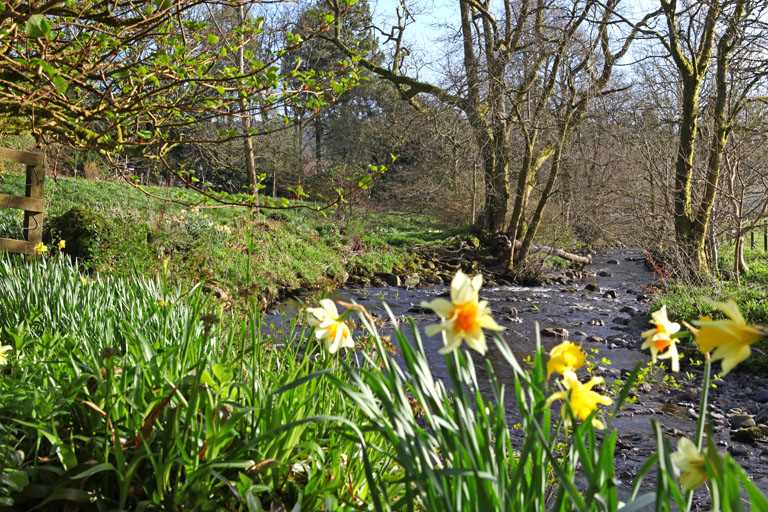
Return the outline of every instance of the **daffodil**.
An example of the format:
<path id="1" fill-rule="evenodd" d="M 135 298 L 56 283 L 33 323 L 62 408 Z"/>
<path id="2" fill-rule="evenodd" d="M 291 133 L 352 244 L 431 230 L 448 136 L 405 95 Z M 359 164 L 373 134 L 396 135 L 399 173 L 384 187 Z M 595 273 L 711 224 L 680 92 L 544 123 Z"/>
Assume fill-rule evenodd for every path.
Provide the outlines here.
<path id="1" fill-rule="evenodd" d="M 555 392 L 547 399 L 546 403 L 547 407 L 557 400 L 563 400 L 563 405 L 561 411 L 561 415 L 566 423 L 570 423 L 566 402 L 570 404 L 574 417 L 582 421 L 586 420 L 599 405 L 611 405 L 613 400 L 592 390 L 593 387 L 604 382 L 601 377 L 594 377 L 586 383 L 581 383 L 576 375 L 573 371 L 566 370 L 563 375 L 561 382 L 563 390 Z M 592 423 L 595 428 L 604 429 L 604 425 L 598 418 L 593 418 Z"/>
<path id="2" fill-rule="evenodd" d="M 583 366 L 585 362 L 585 357 L 580 348 L 580 347 L 569 341 L 565 341 L 556 346 L 550 351 L 550 356 L 547 365 L 548 378 L 553 373 L 563 374 L 567 371 L 573 371 L 577 370 Z"/>
<path id="3" fill-rule="evenodd" d="M 59 250 L 63 250 L 66 246 L 66 241 L 64 240 L 60 240 L 57 245 Z"/>
<path id="4" fill-rule="evenodd" d="M 45 245 L 41 242 L 40 242 L 34 246 L 34 249 L 39 256 L 43 253 L 48 251 L 48 249 L 46 245 Z"/>
<path id="5" fill-rule="evenodd" d="M 650 329 L 642 333 L 642 338 L 647 338 L 645 342 L 641 345 L 641 349 L 649 349 L 651 354 L 652 360 L 655 363 L 657 359 L 671 359 L 672 369 L 675 373 L 679 371 L 679 357 L 676 344 L 677 340 L 671 337 L 672 334 L 677 333 L 680 329 L 680 324 L 675 322 L 670 322 L 667 316 L 666 304 L 661 309 L 651 314 L 652 318 L 651 323 L 655 324 L 655 328 Z"/>
<path id="6" fill-rule="evenodd" d="M 87 286 L 88 284 L 88 279 L 86 277 L 82 276 L 80 276 L 81 281 L 83 286 Z"/>
<path id="7" fill-rule="evenodd" d="M 319 307 L 306 309 L 310 315 L 308 320 L 309 324 L 315 327 L 315 335 L 317 339 L 323 340 L 329 353 L 334 354 L 341 348 L 354 348 L 355 345 L 351 334 L 352 332 L 348 325 L 343 321 L 339 319 L 339 314 L 335 304 L 331 299 L 322 299 Z"/>
<path id="8" fill-rule="evenodd" d="M 685 492 L 695 489 L 709 479 L 705 458 L 705 455 L 701 453 L 693 442 L 683 436 L 678 442 L 677 451 L 670 455 L 672 462 L 682 473 L 679 480 L 683 490 Z"/>
<path id="9" fill-rule="evenodd" d="M 702 353 L 712 352 L 711 356 L 712 360 L 722 360 L 722 376 L 726 375 L 739 363 L 748 358 L 751 353 L 751 345 L 762 337 L 765 333 L 747 324 L 734 301 L 725 302 L 707 301 L 713 306 L 724 313 L 729 318 L 720 320 L 713 320 L 709 317 L 704 317 L 693 323 L 700 328 L 694 331 L 696 343 Z"/>
<path id="10" fill-rule="evenodd" d="M 7 364 L 7 357 L 5 353 L 12 350 L 12 346 L 8 345 L 4 345 L 6 346 L 0 346 L 0 365 L 3 365 Z"/>
<path id="11" fill-rule="evenodd" d="M 443 298 L 438 298 L 428 302 L 421 302 L 422 307 L 432 309 L 442 319 L 440 323 L 427 326 L 424 332 L 430 337 L 442 331 L 444 338 L 444 345 L 439 351 L 442 355 L 459 348 L 463 339 L 473 349 L 484 355 L 487 350 L 487 343 L 482 328 L 498 331 L 504 329 L 492 318 L 490 308 L 487 301 L 479 301 L 478 293 L 482 283 L 482 274 L 470 278 L 459 269 L 452 281 L 450 289 L 450 301 Z"/>

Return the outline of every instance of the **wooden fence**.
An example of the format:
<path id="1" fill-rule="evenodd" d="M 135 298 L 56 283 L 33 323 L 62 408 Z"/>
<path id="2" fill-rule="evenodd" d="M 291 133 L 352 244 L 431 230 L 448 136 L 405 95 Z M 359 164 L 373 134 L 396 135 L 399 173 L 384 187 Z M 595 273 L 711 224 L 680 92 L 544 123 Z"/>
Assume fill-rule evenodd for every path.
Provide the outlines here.
<path id="1" fill-rule="evenodd" d="M 754 227 L 750 234 L 750 245 L 752 250 L 755 250 L 756 246 L 755 239 L 755 231 L 762 231 L 763 238 L 762 239 L 762 249 L 764 252 L 768 252 L 768 224 L 762 224 Z"/>
<path id="2" fill-rule="evenodd" d="M 43 226 L 43 216 L 45 208 L 44 195 L 45 166 L 44 155 L 40 153 L 34 153 L 4 148 L 0 148 L 0 161 L 9 161 L 26 165 L 26 191 L 23 197 L 4 194 L 0 194 L 0 207 L 5 208 L 24 210 L 23 240 L 4 238 L 0 238 L 0 252 L 5 251 L 30 255 L 35 255 L 35 246 L 42 242 Z"/>

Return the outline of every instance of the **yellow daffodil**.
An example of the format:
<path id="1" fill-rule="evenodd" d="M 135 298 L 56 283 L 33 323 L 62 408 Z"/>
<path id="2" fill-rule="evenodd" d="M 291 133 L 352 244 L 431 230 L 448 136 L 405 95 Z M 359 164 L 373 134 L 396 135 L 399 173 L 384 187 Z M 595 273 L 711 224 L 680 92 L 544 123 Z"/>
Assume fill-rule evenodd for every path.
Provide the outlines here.
<path id="1" fill-rule="evenodd" d="M 60 240 L 57 245 L 59 250 L 63 250 L 66 246 L 66 241 L 64 240 Z"/>
<path id="2" fill-rule="evenodd" d="M 12 346 L 8 345 L 4 346 L 0 346 L 0 365 L 4 365 L 7 364 L 7 357 L 5 353 L 12 350 Z"/>
<path id="3" fill-rule="evenodd" d="M 487 351 L 487 343 L 482 328 L 498 331 L 503 329 L 491 316 L 491 312 L 487 301 L 479 301 L 478 293 L 482 283 L 482 274 L 470 278 L 459 269 L 452 281 L 450 289 L 450 301 L 443 298 L 438 298 L 428 302 L 421 302 L 422 307 L 432 309 L 442 319 L 440 323 L 427 326 L 424 332 L 430 337 L 442 331 L 444 336 L 444 345 L 439 351 L 442 355 L 458 348 L 464 338 L 471 348 L 483 354 Z"/>
<path id="4" fill-rule="evenodd" d="M 657 359 L 671 359 L 672 371 L 679 372 L 679 357 L 676 344 L 677 340 L 671 337 L 672 334 L 677 333 L 680 329 L 680 324 L 675 322 L 670 322 L 667 316 L 666 304 L 661 309 L 653 313 L 651 323 L 655 324 L 655 328 L 646 331 L 642 333 L 642 338 L 647 338 L 645 342 L 641 345 L 641 349 L 649 349 L 651 354 L 652 360 L 655 363 Z"/>
<path id="5" fill-rule="evenodd" d="M 45 245 L 41 242 L 40 242 L 34 246 L 34 249 L 39 256 L 43 253 L 48 251 L 48 249 L 46 245 Z"/>
<path id="6" fill-rule="evenodd" d="M 726 375 L 739 363 L 748 358 L 751 353 L 751 345 L 763 336 L 764 332 L 747 324 L 734 301 L 730 299 L 727 303 L 723 302 L 707 301 L 713 306 L 724 313 L 729 318 L 720 320 L 713 320 L 709 317 L 703 317 L 694 323 L 700 328 L 694 331 L 696 343 L 702 353 L 711 352 L 712 361 L 722 359 L 722 376 Z"/>
<path id="7" fill-rule="evenodd" d="M 556 346 L 550 351 L 550 356 L 547 365 L 548 378 L 553 373 L 558 373 L 562 375 L 567 371 L 573 371 L 577 370 L 583 366 L 585 362 L 585 357 L 580 348 L 580 347 L 569 341 L 565 341 Z"/>
<path id="8" fill-rule="evenodd" d="M 566 401 L 569 403 L 574 416 L 578 419 L 582 421 L 586 420 L 599 404 L 606 405 L 611 405 L 613 400 L 592 390 L 593 386 L 603 383 L 602 377 L 594 377 L 586 383 L 582 384 L 574 372 L 566 369 L 560 382 L 564 389 L 554 393 L 547 399 L 546 403 L 547 407 L 557 400 L 563 400 L 563 405 L 561 411 L 561 415 L 566 423 L 570 423 L 570 419 L 567 410 Z M 594 428 L 604 429 L 604 424 L 595 417 L 592 421 Z"/>
<path id="9" fill-rule="evenodd" d="M 355 345 L 351 334 L 352 332 L 348 326 L 344 321 L 339 320 L 339 315 L 335 303 L 329 299 L 322 299 L 319 307 L 306 309 L 310 315 L 308 320 L 309 324 L 315 327 L 315 335 L 317 339 L 323 340 L 329 353 L 334 354 L 341 348 L 354 348 Z"/>
<path id="10" fill-rule="evenodd" d="M 159 299 L 158 302 L 159 307 L 164 308 L 166 305 L 165 301 L 161 299 Z"/>
<path id="11" fill-rule="evenodd" d="M 677 451 L 671 454 L 670 457 L 673 463 L 682 473 L 679 480 L 683 490 L 685 492 L 698 488 L 702 484 L 709 479 L 705 458 L 705 455 L 701 453 L 693 442 L 683 436 L 678 442 Z"/>
<path id="12" fill-rule="evenodd" d="M 88 284 L 88 279 L 86 277 L 82 276 L 80 276 L 81 281 L 83 286 L 87 286 Z"/>

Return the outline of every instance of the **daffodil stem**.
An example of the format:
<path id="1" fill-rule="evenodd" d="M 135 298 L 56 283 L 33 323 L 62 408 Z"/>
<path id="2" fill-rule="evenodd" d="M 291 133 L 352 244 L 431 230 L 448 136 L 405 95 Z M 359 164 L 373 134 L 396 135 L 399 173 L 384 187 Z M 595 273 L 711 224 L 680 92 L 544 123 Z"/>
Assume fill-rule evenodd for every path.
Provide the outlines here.
<path id="1" fill-rule="evenodd" d="M 703 379 L 698 419 L 695 439 L 695 443 L 699 452 L 702 449 L 706 420 L 708 413 L 708 396 L 711 383 L 711 359 L 709 353 L 705 353 L 705 365 Z"/>
<path id="2" fill-rule="evenodd" d="M 705 363 L 702 387 L 697 425 L 694 442 L 700 453 L 702 451 L 706 421 L 708 414 L 708 396 L 711 383 L 711 358 L 709 353 L 704 353 Z M 693 497 L 693 490 L 686 492 L 686 500 L 685 512 L 690 511 Z"/>

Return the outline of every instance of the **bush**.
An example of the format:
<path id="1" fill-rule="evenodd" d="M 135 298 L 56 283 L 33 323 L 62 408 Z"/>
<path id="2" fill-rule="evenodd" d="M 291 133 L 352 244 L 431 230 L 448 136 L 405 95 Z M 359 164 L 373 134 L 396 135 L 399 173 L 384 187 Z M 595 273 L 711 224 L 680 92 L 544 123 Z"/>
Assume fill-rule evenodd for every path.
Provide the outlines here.
<path id="1" fill-rule="evenodd" d="M 88 262 L 94 258 L 102 242 L 109 234 L 108 222 L 104 217 L 93 211 L 78 207 L 73 207 L 65 213 L 50 220 L 50 233 L 47 238 L 51 240 L 66 240 L 67 254 L 83 262 Z"/>

